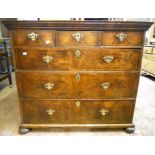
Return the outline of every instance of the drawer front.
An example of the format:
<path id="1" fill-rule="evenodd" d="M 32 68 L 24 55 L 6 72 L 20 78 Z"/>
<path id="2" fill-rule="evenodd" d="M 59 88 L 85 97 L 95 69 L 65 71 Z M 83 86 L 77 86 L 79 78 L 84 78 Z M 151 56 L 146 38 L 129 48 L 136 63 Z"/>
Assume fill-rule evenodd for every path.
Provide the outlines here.
<path id="1" fill-rule="evenodd" d="M 99 39 L 100 33 L 95 31 L 58 31 L 57 34 L 57 42 L 58 46 L 80 46 L 78 45 L 83 46 L 98 46 L 99 44 Z"/>
<path id="2" fill-rule="evenodd" d="M 114 31 L 116 32 L 112 31 L 111 32 L 109 31 L 104 31 L 103 33 L 102 31 L 101 40 L 101 45 L 104 46 L 142 46 L 144 41 L 144 36 L 143 38 L 144 32 L 132 32 L 124 31 L 126 32 L 118 31 Z"/>
<path id="3" fill-rule="evenodd" d="M 153 61 L 155 62 L 155 55 L 151 54 L 143 54 L 143 58 L 148 60 Z"/>
<path id="4" fill-rule="evenodd" d="M 96 99 L 125 98 L 134 98 L 136 94 L 137 90 L 138 82 L 138 74 L 134 73 L 97 73 L 80 72 L 82 73 L 72 72 L 62 72 L 60 73 L 17 73 L 19 88 L 20 97 L 24 98 L 53 99 L 74 99 L 78 98 L 87 99 Z"/>
<path id="5" fill-rule="evenodd" d="M 75 88 L 79 87 L 76 85 L 78 84 L 75 79 L 75 75 L 74 74 L 65 72 L 61 73 L 52 73 L 54 74 L 46 73 L 19 73 L 18 71 L 17 76 L 18 80 L 19 92 L 21 98 L 43 98 L 47 99 L 68 98 L 77 98 L 77 89 Z"/>
<path id="6" fill-rule="evenodd" d="M 119 49 L 101 48 L 95 48 L 97 49 L 89 48 L 81 49 L 83 48 L 79 49 L 77 49 L 73 51 L 73 61 L 72 63 L 74 68 L 81 70 L 85 69 L 88 70 L 102 70 L 106 71 L 111 70 L 123 71 L 128 70 L 139 70 L 140 66 L 141 54 L 141 50 L 139 49 Z M 76 52 L 77 50 L 80 51 L 80 55 L 77 55 L 76 57 Z"/>
<path id="7" fill-rule="evenodd" d="M 70 48 L 46 50 L 30 49 L 19 48 L 15 48 L 17 69 L 34 70 L 87 70 L 139 70 L 140 67 L 141 51 L 140 49 L 119 49 L 89 48 Z"/>
<path id="8" fill-rule="evenodd" d="M 144 47 L 143 52 L 147 54 L 147 53 L 150 54 L 152 53 L 152 47 Z"/>
<path id="9" fill-rule="evenodd" d="M 56 100 L 50 101 L 36 100 L 30 101 L 32 100 L 24 100 L 20 103 L 22 103 L 22 107 L 23 119 L 24 123 L 43 124 L 105 124 L 115 124 L 130 123 L 132 122 L 132 118 L 134 106 L 134 101 L 126 101 L 128 100 L 122 101 L 98 101 L 86 100 L 88 101 L 83 100 L 79 101 L 68 100 L 62 101 L 64 100 Z"/>
<path id="10" fill-rule="evenodd" d="M 153 54 L 155 54 L 155 48 L 153 48 L 152 51 Z"/>
<path id="11" fill-rule="evenodd" d="M 15 46 L 25 46 L 23 45 L 28 46 L 47 46 L 45 47 L 55 46 L 55 31 L 47 30 L 43 31 L 45 30 L 14 30 L 16 31 L 12 31 L 11 36 L 12 34 L 12 39 L 14 47 Z"/>
<path id="12" fill-rule="evenodd" d="M 138 83 L 139 76 L 138 73 L 124 73 L 126 72 L 118 73 L 119 72 L 115 73 L 110 72 L 104 73 L 99 73 L 95 72 L 97 73 L 81 73 L 80 75 L 80 79 L 79 94 L 78 94 L 80 98 L 87 99 L 106 99 L 129 98 L 135 98 L 136 96 L 137 91 Z"/>
<path id="13" fill-rule="evenodd" d="M 62 100 L 61 102 L 57 101 L 48 101 L 40 100 L 38 101 L 25 100 L 21 101 L 22 112 L 23 116 L 23 121 L 24 123 L 41 124 L 45 124 L 52 123 L 57 124 L 61 123 L 64 124 L 68 118 L 67 114 L 67 110 L 68 110 L 69 106 L 68 104 L 64 104 L 64 103 Z"/>
<path id="14" fill-rule="evenodd" d="M 55 49 L 49 50 L 29 49 L 19 48 L 15 48 L 14 50 L 16 55 L 16 61 L 17 69 L 26 70 L 69 70 L 72 65 L 72 57 L 71 52 L 70 50 L 62 49 L 64 50 L 60 49 L 54 50 Z"/>
<path id="15" fill-rule="evenodd" d="M 155 75 L 155 62 L 153 61 L 148 60 L 144 59 L 142 61 L 142 69 L 150 73 Z"/>

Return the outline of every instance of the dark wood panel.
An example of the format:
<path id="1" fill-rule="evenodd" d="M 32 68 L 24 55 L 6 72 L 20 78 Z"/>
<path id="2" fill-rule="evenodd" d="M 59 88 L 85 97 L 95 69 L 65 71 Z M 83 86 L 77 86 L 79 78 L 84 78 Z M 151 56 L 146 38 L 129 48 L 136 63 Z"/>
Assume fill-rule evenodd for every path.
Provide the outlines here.
<path id="1" fill-rule="evenodd" d="M 55 46 L 55 31 L 50 31 L 46 30 L 48 31 L 40 30 L 16 30 L 11 32 L 12 40 L 14 46 L 17 45 L 35 46 L 44 46 L 46 47 Z M 36 39 L 33 40 L 27 36 L 30 34 L 33 33 L 37 35 Z"/>
<path id="2" fill-rule="evenodd" d="M 72 68 L 72 59 L 71 50 L 63 49 L 53 49 L 49 50 L 43 49 L 41 50 L 33 48 L 28 49 L 26 48 L 16 48 L 14 49 L 16 56 L 17 69 L 26 70 L 70 70 L 68 69 Z"/>
<path id="3" fill-rule="evenodd" d="M 27 98 L 60 99 L 74 99 L 78 98 L 91 99 L 106 99 L 114 98 L 112 99 L 119 98 L 132 98 L 136 97 L 137 88 L 138 84 L 138 80 L 139 74 L 137 73 L 114 73 L 112 72 L 108 73 L 86 72 L 75 72 L 43 73 L 28 73 L 24 72 L 20 73 L 18 71 L 17 76 L 18 74 L 18 79 L 20 91 L 20 96 L 23 98 Z M 47 90 L 43 85 L 47 83 L 51 83 L 54 84 L 53 88 L 49 90 Z M 109 88 L 106 89 L 102 88 L 107 83 L 109 84 Z"/>
<path id="4" fill-rule="evenodd" d="M 122 46 L 138 46 L 143 45 L 144 41 L 143 35 L 144 37 L 144 32 L 134 32 L 118 31 L 112 32 L 108 31 L 104 31 L 103 33 L 102 31 L 101 40 L 101 45 L 108 46 L 112 46 L 110 45 L 117 46 L 115 45 Z M 118 37 L 116 36 L 120 34 L 121 34 L 121 33 L 125 35 L 126 35 L 124 39 L 122 40 L 124 41 L 120 41 Z"/>
<path id="5" fill-rule="evenodd" d="M 132 123 L 132 118 L 134 106 L 134 101 L 126 101 L 128 100 L 122 101 L 90 101 L 92 100 L 84 101 L 86 100 L 80 101 L 80 106 L 76 106 L 76 101 L 65 101 L 61 100 L 57 101 L 47 101 L 49 100 L 43 101 L 38 100 L 34 101 L 28 100 L 23 100 L 22 103 L 22 107 L 24 122 L 22 123 L 28 124 L 26 123 L 41 124 L 62 124 L 60 123 L 67 124 L 105 124 L 103 123 L 110 124 L 119 124 L 123 123 L 127 124 Z M 51 112 L 51 114 L 49 110 L 53 111 Z M 103 112 L 106 111 L 106 113 Z"/>
<path id="6" fill-rule="evenodd" d="M 15 73 L 17 74 L 19 89 L 20 97 L 25 98 L 66 98 L 77 98 L 77 84 L 78 84 L 75 79 L 75 75 L 72 73 L 67 73 L 61 72 L 63 73 L 56 73 L 52 74 L 48 73 Z M 47 84 L 50 83 L 48 87 L 49 87 L 49 91 L 46 87 L 45 89 L 45 84 Z"/>
<path id="7" fill-rule="evenodd" d="M 24 123 L 35 123 L 33 124 L 40 123 L 46 124 L 49 123 L 66 123 L 64 122 L 68 119 L 66 115 L 69 108 L 69 105 L 64 103 L 63 101 L 59 102 L 60 101 L 52 101 L 54 102 L 48 101 L 27 101 L 25 100 L 21 102 L 22 106 L 23 120 Z M 52 111 L 50 116 L 50 111 L 48 110 L 53 110 L 53 114 L 52 116 Z"/>
<path id="8" fill-rule="evenodd" d="M 77 70 L 115 70 L 120 71 L 135 70 L 139 70 L 140 68 L 141 53 L 141 49 L 123 49 L 115 48 L 117 49 L 105 48 L 84 48 L 78 47 L 80 48 L 62 48 L 54 49 L 48 50 L 50 49 L 45 49 L 25 48 L 15 48 L 14 50 L 16 54 L 17 65 L 17 69 L 24 70 Z M 48 63 L 46 63 L 42 58 L 46 56 L 50 56 L 52 60 Z"/>
<path id="9" fill-rule="evenodd" d="M 106 73 L 97 73 L 93 72 L 95 73 L 80 73 L 80 81 L 79 92 L 78 96 L 81 98 L 87 99 L 88 98 L 96 99 L 101 98 L 103 99 L 108 98 L 132 98 L 136 97 L 137 89 L 138 85 L 139 73 L 132 73 L 128 72 L 128 73 L 123 72 L 119 73 L 110 72 Z"/>
<path id="10" fill-rule="evenodd" d="M 90 48 L 83 49 L 78 48 L 75 50 L 73 50 L 73 67 L 80 70 L 102 70 L 107 71 L 111 70 L 116 71 L 134 70 L 139 70 L 140 66 L 140 62 L 141 58 L 140 59 L 141 54 L 141 50 L 139 49 L 124 49 L 114 48 L 116 49 L 108 48 L 98 48 L 94 49 Z M 76 58 L 78 57 L 75 56 L 76 50 L 80 50 L 80 57 Z"/>
<path id="11" fill-rule="evenodd" d="M 60 46 L 98 46 L 99 44 L 100 34 L 99 36 L 100 32 L 90 31 L 58 31 L 57 34 L 57 45 Z M 74 35 L 78 35 L 77 38 L 73 36 Z"/>

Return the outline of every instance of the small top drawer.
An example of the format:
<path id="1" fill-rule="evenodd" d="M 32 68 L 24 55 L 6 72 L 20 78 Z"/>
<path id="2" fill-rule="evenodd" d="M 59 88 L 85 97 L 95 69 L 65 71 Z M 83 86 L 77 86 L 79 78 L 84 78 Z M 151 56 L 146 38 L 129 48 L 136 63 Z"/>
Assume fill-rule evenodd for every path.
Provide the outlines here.
<path id="1" fill-rule="evenodd" d="M 144 48 L 143 52 L 146 53 L 147 53 L 151 54 L 152 52 L 152 47 L 144 47 Z"/>
<path id="2" fill-rule="evenodd" d="M 144 32 L 130 32 L 114 31 L 104 31 L 103 33 L 102 31 L 101 38 L 101 45 L 104 46 L 142 46 L 143 44 L 143 38 Z"/>
<path id="3" fill-rule="evenodd" d="M 59 31 L 57 36 L 58 38 L 57 42 L 58 46 L 80 46 L 78 45 L 83 46 L 95 46 L 99 45 L 99 32 L 93 31 Z"/>
<path id="4" fill-rule="evenodd" d="M 55 46 L 55 31 L 47 30 L 46 31 L 42 30 L 16 30 L 11 32 L 12 35 L 13 45 L 18 46 L 23 45 L 28 46 L 26 45 L 33 46 Z"/>

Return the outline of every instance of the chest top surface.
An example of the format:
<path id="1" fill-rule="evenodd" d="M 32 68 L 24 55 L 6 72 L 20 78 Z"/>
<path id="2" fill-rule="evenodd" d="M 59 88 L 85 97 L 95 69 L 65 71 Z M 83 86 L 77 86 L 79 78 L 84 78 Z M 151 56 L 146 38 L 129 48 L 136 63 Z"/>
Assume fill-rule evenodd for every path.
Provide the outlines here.
<path id="1" fill-rule="evenodd" d="M 141 31 L 145 31 L 154 23 L 150 22 L 142 22 L 124 21 L 3 21 L 3 24 L 9 29 L 43 29 L 62 30 L 92 30 L 96 31 L 111 30 L 131 30 L 135 31 L 137 30 Z"/>

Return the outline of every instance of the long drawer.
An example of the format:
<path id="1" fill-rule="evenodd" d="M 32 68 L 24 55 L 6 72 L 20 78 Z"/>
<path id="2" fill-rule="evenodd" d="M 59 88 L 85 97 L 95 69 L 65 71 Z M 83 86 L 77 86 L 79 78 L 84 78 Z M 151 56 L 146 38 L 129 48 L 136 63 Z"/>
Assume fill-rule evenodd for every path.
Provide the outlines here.
<path id="1" fill-rule="evenodd" d="M 133 111 L 134 107 L 134 101 L 122 100 L 124 101 L 105 101 L 97 100 L 99 101 L 87 100 L 76 101 L 70 100 L 55 100 L 51 101 L 47 100 L 22 100 L 21 102 L 23 117 L 23 123 L 28 124 L 60 124 L 105 124 L 103 123 L 110 124 L 120 124 L 125 123 L 127 124 L 132 122 Z"/>
<path id="2" fill-rule="evenodd" d="M 17 69 L 26 70 L 121 70 L 139 70 L 140 67 L 141 49 L 124 49 L 114 48 L 116 49 L 108 48 L 59 48 L 50 50 L 48 49 L 42 49 L 30 48 L 15 48 L 14 51 L 15 51 L 17 62 L 16 60 L 17 65 Z"/>
<path id="3" fill-rule="evenodd" d="M 54 72 L 50 73 L 40 72 L 17 72 L 18 85 L 19 89 L 20 97 L 23 98 L 33 98 L 54 99 L 72 99 L 77 98 L 92 99 L 97 99 L 102 98 L 100 99 L 111 98 L 133 98 L 136 96 L 138 81 L 138 73 L 126 72 L 91 72 Z"/>

